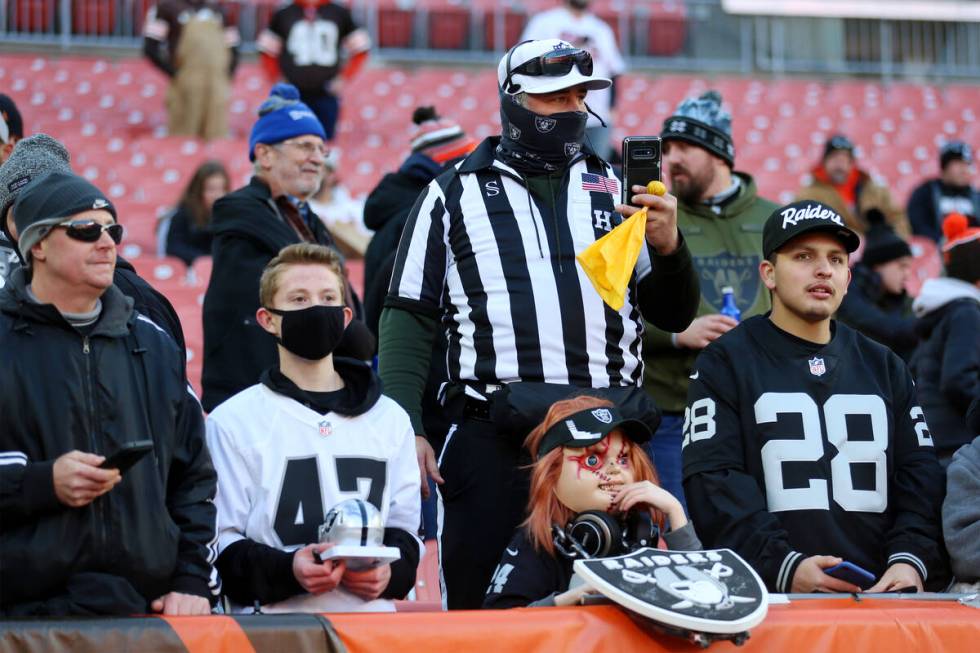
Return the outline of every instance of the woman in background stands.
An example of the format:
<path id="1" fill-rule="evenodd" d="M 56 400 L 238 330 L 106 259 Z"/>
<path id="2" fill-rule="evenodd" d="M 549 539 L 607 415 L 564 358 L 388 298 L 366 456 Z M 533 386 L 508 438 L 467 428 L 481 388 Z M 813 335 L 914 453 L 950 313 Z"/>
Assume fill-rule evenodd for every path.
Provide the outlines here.
<path id="1" fill-rule="evenodd" d="M 211 160 L 199 165 L 187 186 L 178 205 L 170 216 L 165 218 L 160 230 L 160 249 L 167 255 L 182 259 L 188 267 L 196 258 L 211 255 L 212 234 L 210 228 L 212 209 L 215 201 L 230 191 L 230 178 L 223 164 L 218 161 Z"/>

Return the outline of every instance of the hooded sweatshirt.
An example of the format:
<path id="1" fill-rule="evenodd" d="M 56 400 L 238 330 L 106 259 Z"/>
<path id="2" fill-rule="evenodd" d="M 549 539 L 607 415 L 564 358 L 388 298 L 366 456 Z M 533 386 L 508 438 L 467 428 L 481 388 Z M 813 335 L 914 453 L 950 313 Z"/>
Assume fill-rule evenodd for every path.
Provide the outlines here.
<path id="1" fill-rule="evenodd" d="M 920 319 L 917 330 L 921 341 L 909 365 L 916 382 L 919 400 L 939 453 L 950 454 L 959 447 L 971 441 L 976 434 L 967 427 L 965 417 L 971 402 L 980 395 L 980 287 L 954 278 L 945 277 L 926 281 L 913 305 L 913 311 Z"/>

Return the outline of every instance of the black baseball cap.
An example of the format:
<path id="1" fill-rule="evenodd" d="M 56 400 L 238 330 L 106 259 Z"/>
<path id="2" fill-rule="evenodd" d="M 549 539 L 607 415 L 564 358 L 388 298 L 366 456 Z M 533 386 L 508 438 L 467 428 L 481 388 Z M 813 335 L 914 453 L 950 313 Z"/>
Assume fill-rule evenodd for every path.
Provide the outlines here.
<path id="1" fill-rule="evenodd" d="M 540 458 L 552 450 L 562 446 L 571 446 L 575 448 L 588 447 L 601 441 L 611 432 L 618 428 L 631 440 L 637 443 L 643 443 L 651 439 L 652 433 L 649 427 L 642 421 L 624 417 L 616 407 L 598 407 L 577 412 L 561 420 L 550 428 L 543 437 L 538 448 L 537 457 Z"/>
<path id="2" fill-rule="evenodd" d="M 960 141 L 950 141 L 943 145 L 940 151 L 940 163 L 941 169 L 945 169 L 949 162 L 955 160 L 961 160 L 968 164 L 973 164 L 973 156 L 971 148 L 967 143 Z"/>
<path id="3" fill-rule="evenodd" d="M 765 224 L 763 232 L 763 256 L 768 259 L 772 253 L 797 236 L 814 231 L 824 231 L 836 237 L 844 246 L 848 253 L 854 252 L 860 245 L 860 237 L 845 224 L 843 217 L 826 204 L 812 200 L 801 200 L 779 208 L 770 215 Z"/>

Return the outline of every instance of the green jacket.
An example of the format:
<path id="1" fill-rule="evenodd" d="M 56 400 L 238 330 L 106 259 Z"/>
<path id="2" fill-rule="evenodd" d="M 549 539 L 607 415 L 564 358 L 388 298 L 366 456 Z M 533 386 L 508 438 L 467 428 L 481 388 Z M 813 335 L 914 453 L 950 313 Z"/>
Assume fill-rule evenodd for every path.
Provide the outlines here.
<path id="1" fill-rule="evenodd" d="M 734 287 L 736 303 L 742 314 L 742 319 L 771 310 L 770 295 L 759 278 L 758 267 L 762 259 L 762 232 L 765 221 L 779 205 L 757 196 L 757 188 L 751 176 L 736 171 L 743 184 L 738 196 L 717 214 L 705 205 L 692 207 L 680 202 L 678 206 L 678 225 L 689 248 L 700 280 L 701 300 L 697 316 L 718 313 L 721 307 L 723 286 Z M 662 411 L 683 412 L 686 402 L 688 379 L 700 350 L 677 348 L 671 343 L 671 334 L 646 323 L 643 352 L 644 364 L 644 385 Z"/>

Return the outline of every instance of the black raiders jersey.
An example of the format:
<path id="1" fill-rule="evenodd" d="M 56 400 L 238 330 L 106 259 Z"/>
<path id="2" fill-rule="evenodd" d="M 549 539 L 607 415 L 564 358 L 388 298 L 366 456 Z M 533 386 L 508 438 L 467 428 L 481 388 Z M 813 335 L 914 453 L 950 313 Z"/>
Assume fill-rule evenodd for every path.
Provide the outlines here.
<path id="1" fill-rule="evenodd" d="M 260 35 L 257 44 L 261 51 L 277 58 L 283 77 L 305 94 L 323 92 L 340 71 L 349 57 L 369 49 L 371 40 L 366 31 L 356 25 L 348 8 L 335 2 L 329 2 L 316 7 L 308 20 L 306 9 L 298 4 L 292 3 L 280 9 L 272 16 L 268 28 Z"/>
<path id="2" fill-rule="evenodd" d="M 944 574 L 940 514 L 945 482 L 923 414 L 916 402 L 912 379 L 904 363 L 891 351 L 837 322 L 832 323 L 832 339 L 826 346 L 806 341 L 780 330 L 765 316 L 754 316 L 711 344 L 699 356 L 690 382 L 684 426 L 683 465 L 685 496 L 705 547 L 731 547 L 753 565 L 771 591 L 789 592 L 797 564 L 810 555 L 837 555 L 880 577 L 891 563 L 913 564 L 925 581 L 934 572 L 938 582 Z"/>

